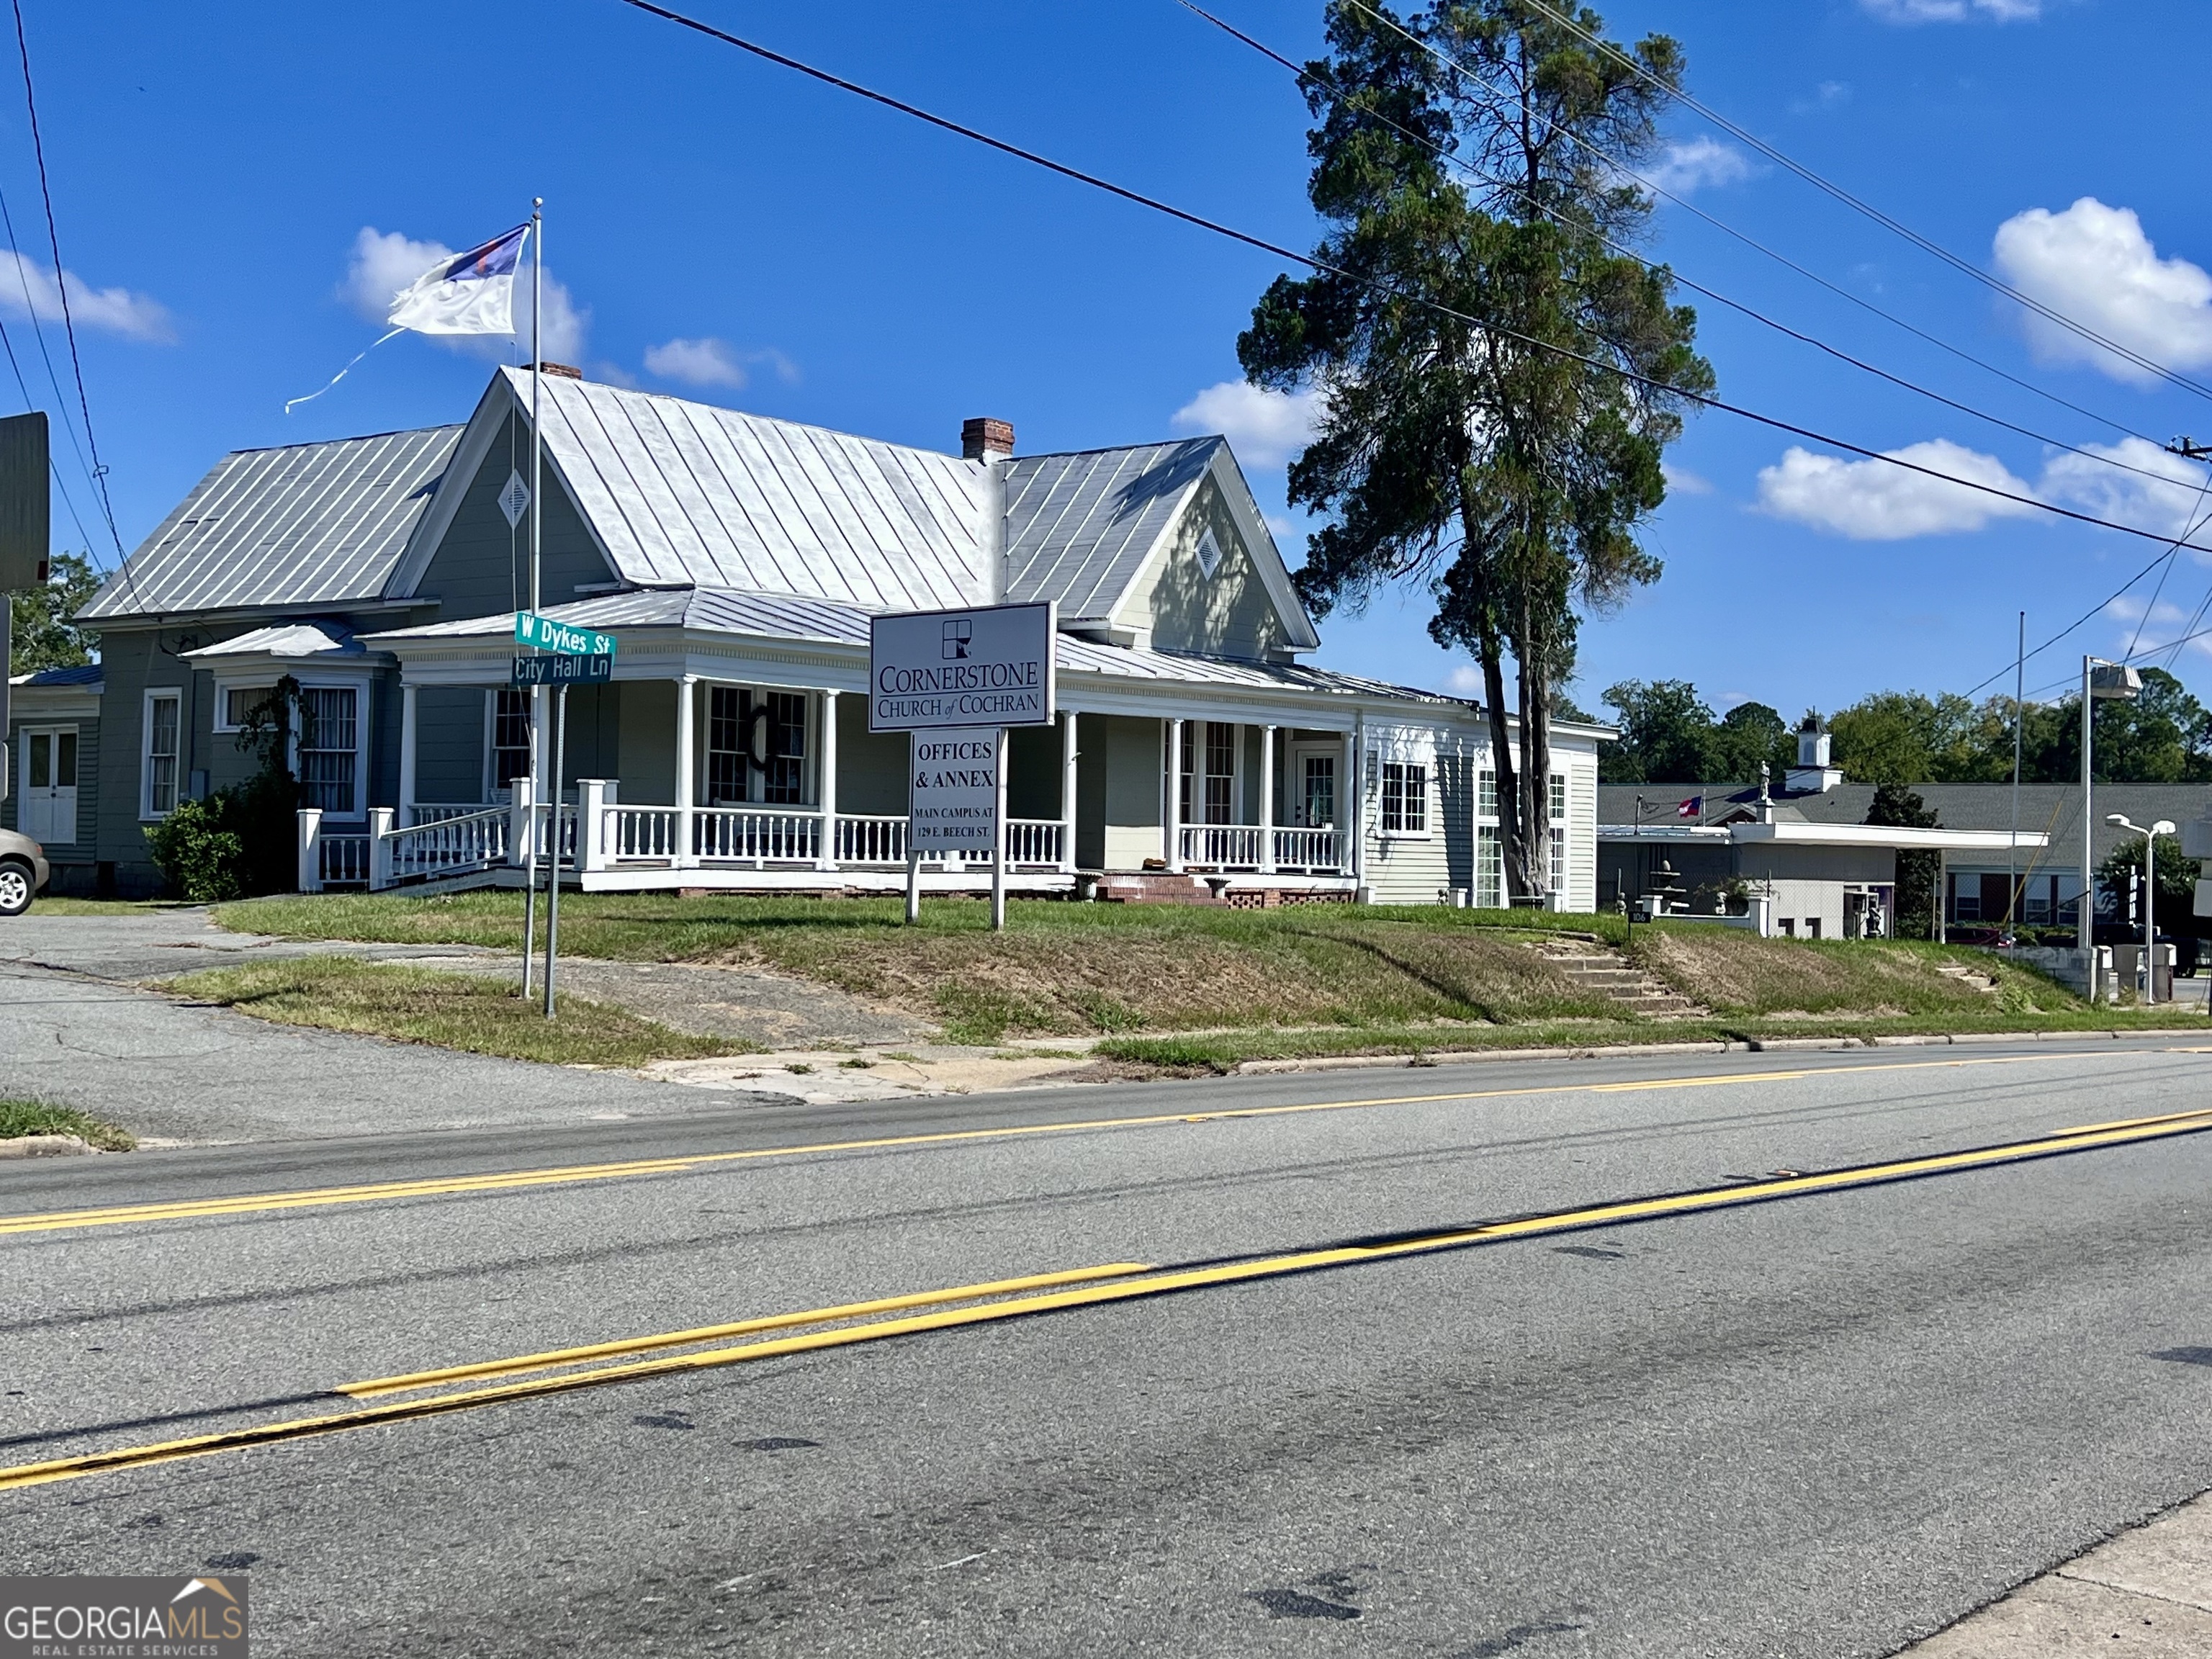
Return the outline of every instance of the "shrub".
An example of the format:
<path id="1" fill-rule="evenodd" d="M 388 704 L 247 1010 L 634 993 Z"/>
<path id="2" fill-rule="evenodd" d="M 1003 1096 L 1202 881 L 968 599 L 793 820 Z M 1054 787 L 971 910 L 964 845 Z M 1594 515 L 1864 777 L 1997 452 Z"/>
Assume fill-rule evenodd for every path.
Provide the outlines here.
<path id="1" fill-rule="evenodd" d="M 249 780 L 216 791 L 203 801 L 181 800 L 165 818 L 145 831 L 152 860 L 176 895 L 189 902 L 212 903 L 290 890 L 294 884 L 299 787 L 287 763 L 289 713 L 297 684 L 288 678 L 248 714 L 238 744 L 260 757 L 260 768 Z"/>

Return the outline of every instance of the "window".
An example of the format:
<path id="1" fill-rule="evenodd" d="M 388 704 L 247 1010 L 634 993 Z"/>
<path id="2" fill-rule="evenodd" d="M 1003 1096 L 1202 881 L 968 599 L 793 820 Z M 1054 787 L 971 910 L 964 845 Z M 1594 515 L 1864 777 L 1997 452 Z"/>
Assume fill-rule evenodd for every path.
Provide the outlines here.
<path id="1" fill-rule="evenodd" d="M 142 776 L 142 817 L 165 817 L 177 805 L 181 731 L 181 692 L 175 690 L 149 690 L 146 695 L 143 723 L 143 761 Z"/>
<path id="2" fill-rule="evenodd" d="M 1504 908 L 1504 888 L 1500 832 L 1495 826 L 1480 826 L 1477 831 L 1474 905 L 1479 908 Z"/>
<path id="3" fill-rule="evenodd" d="M 502 689 L 494 691 L 491 726 L 492 766 L 488 787 L 494 792 L 508 788 L 515 779 L 532 775 L 532 747 L 531 725 L 531 695 L 526 689 Z"/>
<path id="4" fill-rule="evenodd" d="M 1495 821 L 1498 816 L 1498 775 L 1494 770 L 1483 769 L 1478 772 L 1478 789 L 1477 817 Z"/>
<path id="5" fill-rule="evenodd" d="M 1382 834 L 1419 836 L 1427 834 L 1426 817 L 1427 767 L 1398 763 L 1385 763 L 1382 769 Z"/>
<path id="6" fill-rule="evenodd" d="M 360 693 L 356 687 L 313 687 L 301 690 L 297 757 L 303 804 L 337 817 L 356 816 L 361 811 L 357 792 L 360 753 L 358 707 Z"/>
<path id="7" fill-rule="evenodd" d="M 217 731 L 240 732 L 252 724 L 255 712 L 274 695 L 274 686 L 226 686 L 222 687 L 217 713 Z"/>
<path id="8" fill-rule="evenodd" d="M 1787 937 L 1795 937 L 1796 927 L 1794 919 L 1787 918 L 1778 919 L 1777 925 L 1781 935 Z"/>
<path id="9" fill-rule="evenodd" d="M 1547 863 L 1548 890 L 1554 894 L 1565 894 L 1567 885 L 1567 830 L 1564 824 L 1555 823 L 1550 829 Z"/>
<path id="10" fill-rule="evenodd" d="M 1567 780 L 1564 775 L 1552 774 L 1548 781 L 1548 812 L 1550 821 L 1555 823 L 1564 823 L 1568 817 L 1567 797 Z"/>
<path id="11" fill-rule="evenodd" d="M 803 693 L 756 691 L 747 688 L 715 686 L 709 689 L 708 783 L 709 801 L 720 805 L 757 800 L 770 804 L 799 805 L 805 798 L 805 698 Z M 761 780 L 757 795 L 750 787 L 754 773 Z"/>
<path id="12" fill-rule="evenodd" d="M 1187 722 L 1183 733 L 1179 783 L 1179 823 L 1221 824 L 1235 822 L 1237 755 L 1238 728 L 1233 722 Z M 1200 768 L 1203 765 L 1202 793 Z"/>
<path id="13" fill-rule="evenodd" d="M 1806 935 L 1808 939 L 1816 939 L 1821 937 L 1821 919 L 1816 916 L 1806 918 Z"/>

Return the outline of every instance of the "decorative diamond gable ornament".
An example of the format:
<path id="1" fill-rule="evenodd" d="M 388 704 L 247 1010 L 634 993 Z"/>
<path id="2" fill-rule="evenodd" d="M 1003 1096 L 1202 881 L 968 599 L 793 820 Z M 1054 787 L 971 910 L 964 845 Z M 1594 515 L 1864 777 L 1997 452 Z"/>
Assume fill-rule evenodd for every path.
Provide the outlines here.
<path id="1" fill-rule="evenodd" d="M 497 497 L 498 502 L 511 527 L 517 528 L 532 500 L 530 490 L 517 471 L 511 470 L 509 478 Z"/>
<path id="2" fill-rule="evenodd" d="M 1210 526 L 1203 531 L 1195 550 L 1196 558 L 1204 577 L 1210 580 L 1221 563 L 1222 551 Z"/>

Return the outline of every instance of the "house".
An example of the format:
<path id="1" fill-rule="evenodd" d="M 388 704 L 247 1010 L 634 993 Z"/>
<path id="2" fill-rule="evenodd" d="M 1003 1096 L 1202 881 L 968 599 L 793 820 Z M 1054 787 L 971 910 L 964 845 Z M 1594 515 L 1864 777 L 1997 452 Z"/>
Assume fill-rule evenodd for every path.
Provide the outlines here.
<path id="1" fill-rule="evenodd" d="M 49 891 L 88 896 L 99 889 L 94 836 L 99 813 L 99 739 L 103 671 L 96 665 L 44 670 L 10 677 L 8 744 L 15 773 L 0 808 L 0 827 L 19 830 L 42 843 L 52 867 Z"/>
<path id="2" fill-rule="evenodd" d="M 1913 786 L 1942 828 L 1923 830 L 1866 824 L 1876 789 L 1847 783 L 1829 759 L 1826 732 L 1800 734 L 1801 762 L 1779 792 L 1732 784 L 1606 785 L 1599 789 L 1600 903 L 1630 902 L 1651 891 L 1657 860 L 1666 859 L 1679 886 L 1692 903 L 1731 883 L 1772 886 L 1775 930 L 1851 936 L 1855 916 L 1893 916 L 1897 853 L 1923 850 L 1939 854 L 1936 879 L 1946 926 L 2003 924 L 2073 926 L 2084 884 L 2081 864 L 2082 792 L 2078 785 L 2023 784 L 2018 793 L 2018 836 L 2014 833 L 2014 792 L 2009 782 Z M 2147 825 L 2165 818 L 2179 825 L 2212 815 L 2212 786 L 2102 783 L 2093 788 L 2092 867 L 2124 844 L 2140 848 L 2139 838 L 2104 821 L 2110 812 Z M 2108 891 L 2100 896 L 2100 915 L 2112 909 Z"/>
<path id="3" fill-rule="evenodd" d="M 1008 887 L 1016 892 L 1209 897 L 1248 904 L 1353 897 L 1428 903 L 1455 890 L 1498 890 L 1488 723 L 1473 702 L 1310 666 L 1320 640 L 1225 440 L 1210 436 L 1072 453 L 1018 456 L 1005 422 L 969 421 L 958 454 L 920 449 L 590 381 L 563 369 L 544 376 L 543 613 L 617 636 L 612 681 L 569 690 L 559 785 L 563 851 L 585 888 L 884 892 L 904 880 L 905 740 L 866 729 L 867 623 L 872 613 L 1048 599 L 1060 626 L 1057 726 L 1016 732 L 1009 762 Z M 103 643 L 94 723 L 97 787 L 78 807 L 90 864 L 123 892 L 155 885 L 143 830 L 185 800 L 244 778 L 257 763 L 240 740 L 280 679 L 300 688 L 292 761 L 304 793 L 302 882 L 515 881 L 534 817 L 513 787 L 530 775 L 528 694 L 507 689 L 515 611 L 527 605 L 527 522 L 506 510 L 529 470 L 531 377 L 500 369 L 465 423 L 230 454 L 219 462 L 84 610 Z M 1596 751 L 1607 728 L 1569 724 L 1554 732 L 1553 902 L 1572 909 L 1595 903 Z M 988 870 L 951 855 L 924 865 L 926 890 L 972 891 Z"/>

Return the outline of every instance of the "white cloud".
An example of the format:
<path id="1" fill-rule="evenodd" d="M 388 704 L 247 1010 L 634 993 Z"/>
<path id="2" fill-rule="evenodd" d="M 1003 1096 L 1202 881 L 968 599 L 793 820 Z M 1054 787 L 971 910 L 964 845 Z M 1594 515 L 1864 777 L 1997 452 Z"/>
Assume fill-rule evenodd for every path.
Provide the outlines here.
<path id="1" fill-rule="evenodd" d="M 786 355 L 773 349 L 740 352 L 719 338 L 704 337 L 697 338 L 678 338 L 648 348 L 644 354 L 644 366 L 652 375 L 695 386 L 741 389 L 750 382 L 750 365 L 768 365 L 787 385 L 799 379 L 798 368 Z"/>
<path id="2" fill-rule="evenodd" d="M 1938 478 L 1872 459 L 1849 461 L 1792 446 L 1778 463 L 1759 474 L 1759 504 L 1767 513 L 1856 540 L 1892 540 L 1978 530 L 1995 518 L 2027 515 L 2033 507 L 1945 481 L 1957 478 L 2027 497 L 2034 491 L 1994 458 L 1939 438 L 1887 453 L 1898 459 L 1947 476 Z"/>
<path id="3" fill-rule="evenodd" d="M 1700 474 L 1662 461 L 1662 469 L 1665 483 L 1671 493 L 1689 495 L 1703 495 L 1711 494 L 1715 486 Z"/>
<path id="4" fill-rule="evenodd" d="M 174 338 L 169 314 L 156 301 L 119 287 L 100 289 L 92 288 L 75 272 L 64 271 L 58 283 L 53 270 L 15 252 L 0 252 L 0 310 L 11 318 L 59 325 L 64 321 L 63 295 L 66 291 L 69 319 L 75 324 L 146 342 L 167 343 Z"/>
<path id="5" fill-rule="evenodd" d="M 1483 676 L 1479 667 L 1463 664 L 1452 667 L 1447 678 L 1448 688 L 1454 693 L 1465 696 L 1480 696 L 1484 690 Z"/>
<path id="6" fill-rule="evenodd" d="M 1978 21 L 2008 21 L 2036 20 L 2041 14 L 2041 0 L 1861 0 L 1864 9 L 1881 21 L 1905 24 Z"/>
<path id="7" fill-rule="evenodd" d="M 1674 195 L 1686 195 L 1701 188 L 1738 182 L 1752 175 L 1753 164 L 1742 152 L 1706 136 L 1669 145 L 1663 157 L 1645 173 L 1650 182 Z"/>
<path id="8" fill-rule="evenodd" d="M 2212 495 L 2204 489 L 2209 474 L 2203 466 L 2172 454 L 2144 439 L 2129 438 L 2114 446 L 2084 445 L 2086 450 L 2138 470 L 2133 473 L 2094 461 L 2086 456 L 2063 453 L 2046 464 L 2042 480 L 2043 494 L 2097 516 L 2178 539 L 2212 510 Z M 2191 541 L 2212 545 L 2212 530 L 2200 526 Z"/>
<path id="9" fill-rule="evenodd" d="M 2151 653 L 2187 639 L 2186 649 L 2197 653 L 2212 655 L 2212 635 L 2198 634 L 2206 618 L 2161 598 L 2147 609 L 2143 601 L 2122 595 L 2107 603 L 2105 613 L 2121 625 L 2112 637 L 2114 656 Z"/>
<path id="10" fill-rule="evenodd" d="M 2061 214 L 2038 208 L 2018 214 L 1998 228 L 1993 246 L 1997 270 L 2013 286 L 2122 346 L 2170 367 L 2186 368 L 2212 363 L 2212 275 L 2182 258 L 2160 259 L 2135 212 L 2084 197 Z M 2023 317 L 2031 344 L 2045 362 L 2087 362 L 2115 378 L 2143 386 L 2156 379 L 2142 368 L 2030 312 Z"/>
<path id="11" fill-rule="evenodd" d="M 1218 433 L 1226 437 L 1243 464 L 1268 469 L 1283 465 L 1311 441 L 1322 413 L 1324 396 L 1316 390 L 1281 394 L 1242 381 L 1222 382 L 1202 390 L 1172 416 L 1172 423 L 1179 431 Z"/>
<path id="12" fill-rule="evenodd" d="M 384 324 L 395 295 L 455 252 L 438 242 L 411 240 L 400 232 L 380 233 L 372 227 L 362 227 L 357 236 L 348 272 L 338 291 L 367 320 Z M 550 273 L 544 278 L 544 311 L 541 345 L 547 360 L 580 365 L 585 354 L 589 311 L 576 305 L 566 287 Z M 526 345 L 531 337 L 532 292 L 529 271 L 519 270 L 513 291 L 516 331 L 510 340 Z M 427 336 L 442 345 L 482 356 L 507 356 L 510 336 Z"/>

